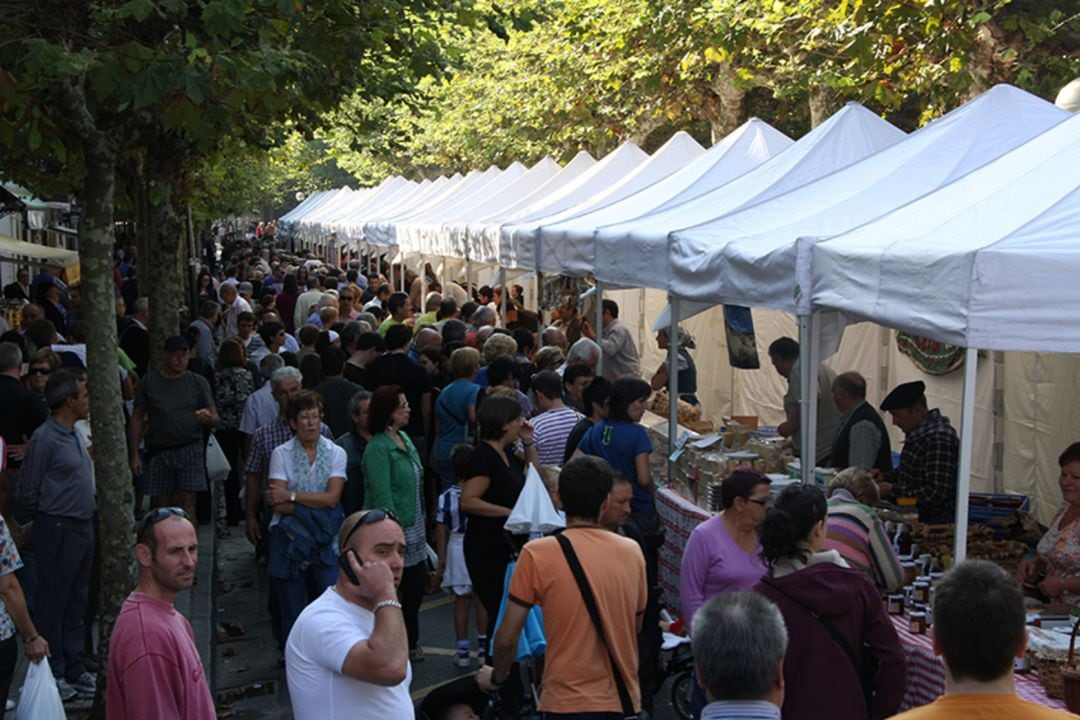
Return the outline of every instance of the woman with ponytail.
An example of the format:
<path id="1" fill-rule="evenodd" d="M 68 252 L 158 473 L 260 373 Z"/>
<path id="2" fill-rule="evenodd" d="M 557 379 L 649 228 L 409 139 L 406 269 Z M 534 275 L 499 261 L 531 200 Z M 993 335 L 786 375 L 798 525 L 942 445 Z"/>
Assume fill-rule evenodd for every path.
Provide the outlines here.
<path id="1" fill-rule="evenodd" d="M 823 492 L 813 485 L 794 484 L 784 489 L 766 514 L 761 529 L 762 554 L 770 571 L 754 588 L 781 608 L 790 640 L 784 663 L 785 696 L 782 714 L 785 720 L 813 720 L 824 717 L 864 720 L 890 717 L 898 711 L 904 690 L 905 664 L 902 648 L 876 588 L 863 572 L 850 567 L 835 550 L 825 550 L 827 504 Z"/>

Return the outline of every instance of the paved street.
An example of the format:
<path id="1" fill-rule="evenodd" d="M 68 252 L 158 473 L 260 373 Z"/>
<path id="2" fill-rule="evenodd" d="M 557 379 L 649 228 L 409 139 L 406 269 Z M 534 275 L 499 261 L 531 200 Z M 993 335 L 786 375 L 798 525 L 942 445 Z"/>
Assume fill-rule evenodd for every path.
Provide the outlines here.
<path id="1" fill-rule="evenodd" d="M 235 720 L 256 720 L 292 717 L 284 675 L 271 631 L 267 606 L 269 585 L 264 572 L 257 572 L 251 547 L 240 528 L 231 528 L 230 537 L 217 540 L 216 605 L 217 635 L 213 650 L 213 672 L 220 717 Z M 424 661 L 413 666 L 412 696 L 422 698 L 434 687 L 469 673 L 453 664 L 454 633 L 452 600 L 447 595 L 441 594 L 429 597 L 421 609 L 421 640 L 426 656 Z M 676 716 L 667 703 L 670 685 L 666 684 L 658 697 L 656 719 L 673 720 Z M 209 583 L 211 579 L 204 577 L 199 582 Z M 208 534 L 204 525 L 201 537 Z"/>

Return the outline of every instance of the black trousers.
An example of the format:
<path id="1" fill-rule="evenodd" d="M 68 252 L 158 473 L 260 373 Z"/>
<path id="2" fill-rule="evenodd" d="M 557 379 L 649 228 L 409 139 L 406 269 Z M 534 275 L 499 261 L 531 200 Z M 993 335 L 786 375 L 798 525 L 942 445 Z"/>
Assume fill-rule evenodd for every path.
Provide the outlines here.
<path id="1" fill-rule="evenodd" d="M 75 680 L 86 670 L 82 656 L 85 648 L 84 620 L 89 597 L 90 579 L 94 556 L 94 532 L 93 521 L 38 514 L 35 518 L 32 529 L 32 536 L 38 562 L 38 580 L 35 625 L 49 645 L 51 653 L 49 660 L 54 677 Z"/>
<path id="2" fill-rule="evenodd" d="M 419 613 L 425 594 L 427 575 L 427 565 L 424 561 L 404 568 L 399 589 L 399 597 L 406 627 L 409 649 L 411 650 L 417 647 L 419 640 Z"/>

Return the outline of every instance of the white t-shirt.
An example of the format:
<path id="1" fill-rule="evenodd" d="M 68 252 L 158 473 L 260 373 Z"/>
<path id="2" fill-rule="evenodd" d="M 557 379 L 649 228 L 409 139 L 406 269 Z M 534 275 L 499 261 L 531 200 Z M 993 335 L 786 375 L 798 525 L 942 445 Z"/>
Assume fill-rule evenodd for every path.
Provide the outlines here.
<path id="1" fill-rule="evenodd" d="M 303 492 L 299 484 L 299 480 L 296 476 L 293 460 L 293 451 L 298 440 L 295 436 L 273 450 L 270 460 L 268 480 L 284 480 L 290 491 Z M 319 443 L 326 446 L 330 449 L 330 471 L 328 477 L 321 479 L 321 483 L 314 479 L 315 484 L 320 486 L 319 492 L 325 492 L 329 478 L 338 477 L 343 479 L 347 478 L 347 455 L 342 447 L 320 435 Z M 281 516 L 275 512 L 269 526 L 276 525 Z M 314 462 L 308 466 L 309 472 L 314 472 Z"/>
<path id="2" fill-rule="evenodd" d="M 409 694 L 412 672 L 410 663 L 404 682 L 392 687 L 385 687 L 346 677 L 341 671 L 349 651 L 358 642 L 368 639 L 374 630 L 375 617 L 371 612 L 342 598 L 333 586 L 303 610 L 288 637 L 285 652 L 287 682 L 295 720 L 350 720 L 368 718 L 380 720 L 406 719 L 414 717 L 414 708 Z"/>

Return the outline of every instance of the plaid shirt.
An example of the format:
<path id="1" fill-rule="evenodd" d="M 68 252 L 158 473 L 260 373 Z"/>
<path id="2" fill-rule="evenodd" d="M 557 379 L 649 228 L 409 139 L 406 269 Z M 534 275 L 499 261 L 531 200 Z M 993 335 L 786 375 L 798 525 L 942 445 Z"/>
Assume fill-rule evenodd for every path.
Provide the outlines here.
<path id="1" fill-rule="evenodd" d="M 253 436 L 247 461 L 245 467 L 245 474 L 257 475 L 261 480 L 265 480 L 269 470 L 269 462 L 274 449 L 293 438 L 294 432 L 287 421 L 279 415 L 272 421 L 259 428 Z M 333 440 L 328 426 L 323 422 L 321 433 L 323 437 Z"/>
<path id="2" fill-rule="evenodd" d="M 952 522 L 955 515 L 958 463 L 958 436 L 947 419 L 936 409 L 930 411 L 925 420 L 906 437 L 900 459 L 900 464 L 895 473 L 894 480 L 893 496 L 912 496 L 917 499 L 920 522 Z"/>

